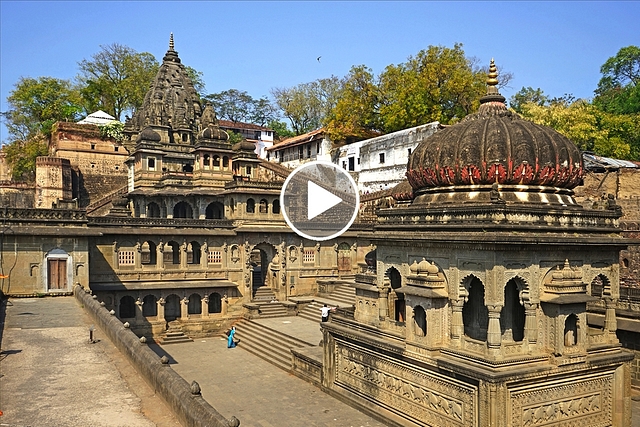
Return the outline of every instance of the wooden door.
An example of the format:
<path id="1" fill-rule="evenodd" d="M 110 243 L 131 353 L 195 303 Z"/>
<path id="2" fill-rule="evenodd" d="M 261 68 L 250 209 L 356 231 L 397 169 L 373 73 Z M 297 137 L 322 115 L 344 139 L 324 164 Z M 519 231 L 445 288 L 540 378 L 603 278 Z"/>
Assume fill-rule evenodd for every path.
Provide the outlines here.
<path id="1" fill-rule="evenodd" d="M 338 271 L 351 271 L 352 266 L 351 263 L 351 250 L 350 246 L 346 243 L 341 243 L 338 248 L 337 261 Z"/>
<path id="2" fill-rule="evenodd" d="M 67 290 L 67 259 L 48 259 L 48 290 Z"/>

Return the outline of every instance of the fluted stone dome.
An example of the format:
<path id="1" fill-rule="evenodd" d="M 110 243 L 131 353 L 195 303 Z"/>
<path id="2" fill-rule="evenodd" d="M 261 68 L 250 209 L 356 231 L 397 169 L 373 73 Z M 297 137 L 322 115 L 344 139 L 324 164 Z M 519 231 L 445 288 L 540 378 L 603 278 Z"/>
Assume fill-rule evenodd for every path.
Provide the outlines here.
<path id="1" fill-rule="evenodd" d="M 497 92 L 497 70 L 492 59 L 487 82 L 487 95 L 481 99 L 481 105 L 477 113 L 469 115 L 460 122 L 437 132 L 420 143 L 410 156 L 406 174 L 416 199 L 421 198 L 423 202 L 443 201 L 489 201 L 497 197 L 509 202 L 571 203 L 572 189 L 581 183 L 583 175 L 582 158 L 579 149 L 568 139 L 551 128 L 533 123 L 508 110 L 501 95 Z M 550 198 L 540 194 L 554 194 Z"/>
<path id="2" fill-rule="evenodd" d="M 255 151 L 255 145 L 245 139 L 233 145 L 232 148 L 233 151 L 247 151 L 251 152 Z"/>
<path id="3" fill-rule="evenodd" d="M 138 135 L 136 142 L 160 142 L 161 140 L 161 136 L 150 127 L 145 127 Z"/>

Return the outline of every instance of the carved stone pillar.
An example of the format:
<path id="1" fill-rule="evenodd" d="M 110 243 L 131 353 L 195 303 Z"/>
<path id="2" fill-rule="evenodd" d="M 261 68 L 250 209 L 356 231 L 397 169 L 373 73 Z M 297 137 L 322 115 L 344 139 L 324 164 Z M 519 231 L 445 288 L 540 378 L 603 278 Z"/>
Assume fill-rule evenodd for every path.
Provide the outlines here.
<path id="1" fill-rule="evenodd" d="M 461 346 L 464 334 L 463 312 L 464 299 L 450 301 L 452 302 L 452 311 L 451 332 L 451 336 L 452 342 L 455 346 L 459 347 Z"/>
<path id="2" fill-rule="evenodd" d="M 204 317 L 209 317 L 209 313 L 208 306 L 209 298 L 210 297 L 206 296 L 205 297 L 201 299 L 201 316 Z"/>
<path id="3" fill-rule="evenodd" d="M 142 322 L 143 318 L 143 311 L 142 313 L 143 306 L 143 302 L 139 297 L 135 302 L 135 317 L 136 323 L 138 323 Z"/>
<path id="4" fill-rule="evenodd" d="M 617 327 L 617 323 L 615 309 L 615 300 L 612 298 L 604 298 L 606 310 L 605 315 L 604 328 L 606 332 L 615 334 Z"/>
<path id="5" fill-rule="evenodd" d="M 188 262 L 187 255 L 187 246 L 188 246 L 186 242 L 184 242 L 180 247 L 180 253 L 179 251 L 180 257 L 180 268 L 182 269 L 186 269 L 187 267 Z"/>
<path id="6" fill-rule="evenodd" d="M 160 320 L 164 320 L 165 316 L 165 305 L 166 301 L 162 297 L 157 300 L 157 319 Z"/>
<path id="7" fill-rule="evenodd" d="M 165 247 L 164 249 L 164 244 L 162 241 L 158 244 L 157 248 L 156 253 L 157 251 L 156 260 L 156 266 L 157 270 L 163 270 L 164 268 L 164 253 Z"/>
<path id="8" fill-rule="evenodd" d="M 499 349 L 501 345 L 501 338 L 500 315 L 502 307 L 501 305 L 487 305 L 488 311 L 488 316 L 489 318 L 487 336 L 487 342 L 490 349 Z"/>
<path id="9" fill-rule="evenodd" d="M 537 304 L 526 302 L 524 303 L 525 311 L 525 318 L 524 333 L 525 337 L 530 345 L 535 345 L 537 342 L 538 331 L 536 315 L 537 309 Z"/>
<path id="10" fill-rule="evenodd" d="M 222 296 L 221 303 L 221 313 L 222 315 L 226 315 L 228 312 L 228 298 L 226 294 Z"/>
<path id="11" fill-rule="evenodd" d="M 379 288 L 379 314 L 380 318 L 385 319 L 387 319 L 389 315 L 388 307 L 389 303 L 388 300 L 389 288 Z"/>
<path id="12" fill-rule="evenodd" d="M 187 319 L 188 317 L 188 305 L 189 301 L 185 296 L 180 302 L 180 308 L 181 312 L 180 317 L 182 319 Z"/>

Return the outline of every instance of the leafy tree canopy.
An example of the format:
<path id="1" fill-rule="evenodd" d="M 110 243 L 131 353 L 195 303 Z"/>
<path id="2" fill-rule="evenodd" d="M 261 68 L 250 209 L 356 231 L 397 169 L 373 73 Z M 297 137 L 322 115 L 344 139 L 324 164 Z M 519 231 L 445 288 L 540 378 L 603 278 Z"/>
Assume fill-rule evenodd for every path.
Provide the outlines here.
<path id="1" fill-rule="evenodd" d="M 235 89 L 231 89 L 221 92 L 207 95 L 203 98 L 211 103 L 219 119 L 229 120 L 235 122 L 244 122 L 251 123 L 263 126 L 270 121 L 275 119 L 278 115 L 277 109 L 265 96 L 259 99 L 255 99 L 246 92 Z"/>
<path id="2" fill-rule="evenodd" d="M 601 69 L 602 77 L 595 92 L 596 96 L 594 100 L 594 104 L 604 111 L 619 114 L 629 114 L 640 113 L 640 47 L 634 46 L 628 46 L 619 50 L 616 56 L 610 58 L 602 65 Z"/>
<path id="3" fill-rule="evenodd" d="M 2 150 L 5 154 L 7 163 L 11 168 L 12 178 L 17 181 L 23 181 L 32 182 L 35 180 L 36 158 L 40 156 L 44 156 L 48 155 L 48 141 L 42 132 L 26 140 L 15 140 L 8 144 L 3 146 Z"/>
<path id="4" fill-rule="evenodd" d="M 268 128 L 273 130 L 275 134 L 274 137 L 275 139 L 280 140 L 291 137 L 295 136 L 294 132 L 290 130 L 285 122 L 277 120 L 273 120 L 266 124 Z"/>
<path id="5" fill-rule="evenodd" d="M 114 43 L 110 45 L 102 45 L 100 51 L 92 56 L 90 60 L 85 59 L 78 63 L 80 73 L 77 78 L 82 96 L 84 109 L 89 112 L 100 109 L 112 115 L 119 121 L 123 112 L 133 110 L 141 106 L 150 83 L 158 71 L 159 63 L 151 53 L 139 53 L 129 47 Z"/>

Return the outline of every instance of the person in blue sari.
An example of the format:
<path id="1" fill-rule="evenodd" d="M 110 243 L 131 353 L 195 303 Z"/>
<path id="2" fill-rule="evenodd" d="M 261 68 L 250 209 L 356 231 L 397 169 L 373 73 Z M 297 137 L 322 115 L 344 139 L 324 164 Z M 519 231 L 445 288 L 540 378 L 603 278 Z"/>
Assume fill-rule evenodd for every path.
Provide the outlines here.
<path id="1" fill-rule="evenodd" d="M 234 338 L 236 330 L 235 331 L 235 327 L 236 326 L 232 327 L 228 335 L 228 348 L 232 348 L 236 347 L 236 343 Z"/>

